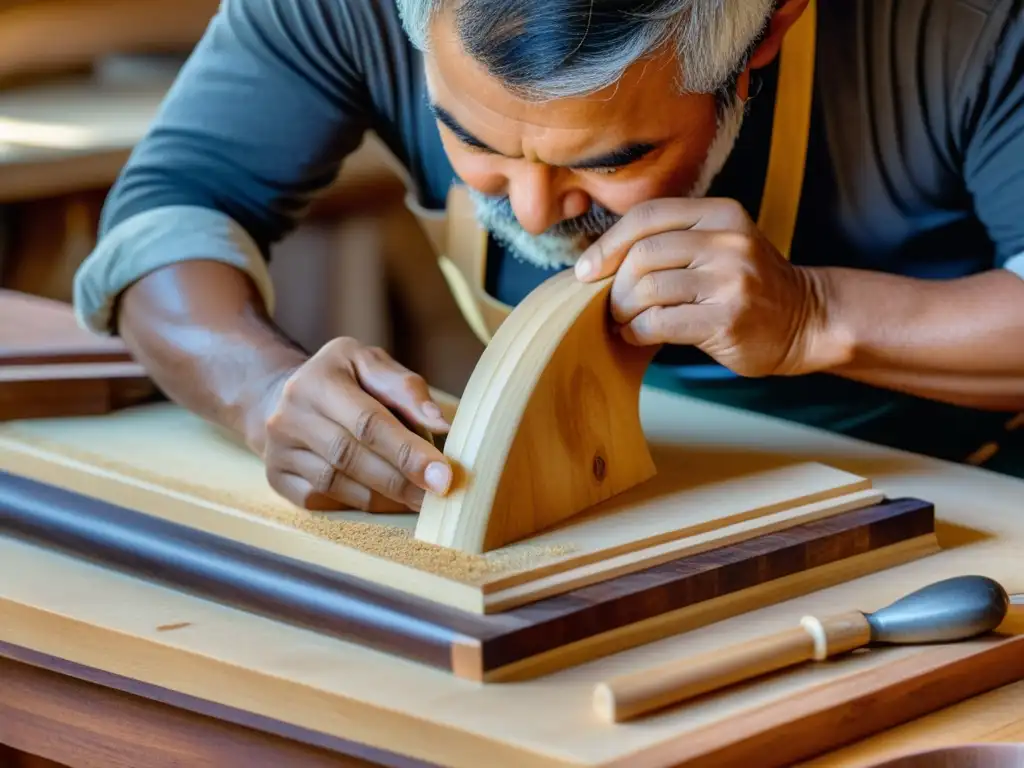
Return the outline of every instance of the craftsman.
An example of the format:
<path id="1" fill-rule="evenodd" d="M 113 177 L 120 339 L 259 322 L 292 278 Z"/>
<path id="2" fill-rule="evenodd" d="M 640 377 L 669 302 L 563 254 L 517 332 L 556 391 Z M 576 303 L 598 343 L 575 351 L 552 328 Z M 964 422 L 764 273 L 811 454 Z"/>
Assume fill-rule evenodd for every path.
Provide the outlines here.
<path id="1" fill-rule="evenodd" d="M 290 231 L 367 131 L 375 131 L 403 163 L 413 192 L 412 209 L 425 217 L 442 210 L 453 182 L 465 184 L 489 238 L 485 288 L 496 301 L 512 307 L 544 278 L 573 265 L 580 280 L 613 276 L 610 312 L 627 342 L 663 345 L 649 376 L 653 385 L 917 451 L 1024 476 L 1024 452 L 1015 414 L 1024 407 L 1024 7 L 1018 0 L 858 0 L 812 4 L 798 0 L 225 0 L 107 200 L 100 243 L 76 275 L 76 311 L 89 329 L 122 335 L 170 399 L 239 433 L 266 462 L 269 481 L 282 496 L 306 507 L 417 508 L 425 488 L 444 494 L 450 475 L 441 453 L 400 424 L 391 411 L 433 431 L 447 428 L 423 381 L 382 352 L 342 338 L 311 354 L 298 349 L 267 319 L 273 297 L 266 263 L 272 245 Z"/>

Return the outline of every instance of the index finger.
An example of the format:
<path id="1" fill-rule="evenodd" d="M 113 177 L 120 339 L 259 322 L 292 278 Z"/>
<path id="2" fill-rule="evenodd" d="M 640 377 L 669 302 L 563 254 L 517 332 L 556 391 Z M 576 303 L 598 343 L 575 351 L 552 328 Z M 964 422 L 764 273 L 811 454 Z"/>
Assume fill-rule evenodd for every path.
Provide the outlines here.
<path id="1" fill-rule="evenodd" d="M 452 477 L 451 469 L 444 454 L 431 443 L 408 428 L 382 403 L 358 386 L 356 382 L 340 377 L 340 386 L 331 386 L 314 405 L 324 417 L 344 427 L 359 442 L 387 461 L 411 482 L 424 490 L 443 495 L 449 490 Z"/>
<path id="2" fill-rule="evenodd" d="M 745 210 L 737 201 L 720 198 L 660 198 L 639 204 L 629 211 L 581 255 L 575 270 L 577 278 L 586 281 L 594 281 L 608 277 L 618 270 L 632 246 L 637 242 L 651 236 L 675 230 L 700 229 L 725 229 L 744 230 L 750 222 Z"/>

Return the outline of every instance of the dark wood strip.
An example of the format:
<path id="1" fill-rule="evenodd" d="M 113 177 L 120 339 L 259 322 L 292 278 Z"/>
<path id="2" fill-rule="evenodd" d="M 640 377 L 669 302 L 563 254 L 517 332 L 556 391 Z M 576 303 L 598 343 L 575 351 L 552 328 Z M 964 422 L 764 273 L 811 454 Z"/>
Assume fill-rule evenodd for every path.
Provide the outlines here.
<path id="1" fill-rule="evenodd" d="M 934 506 L 918 499 L 899 499 L 799 526 L 674 561 L 510 610 L 509 617 L 520 620 L 522 628 L 489 638 L 483 644 L 484 670 L 489 671 L 599 634 L 721 596 L 934 532 Z"/>
<path id="2" fill-rule="evenodd" d="M 608 631 L 774 579 L 930 533 L 934 525 L 933 505 L 916 499 L 891 501 L 650 568 L 491 616 L 465 613 L 324 568 L 25 478 L 0 472 L 0 530 L 112 567 L 242 609 L 451 671 L 454 647 L 481 644 L 481 674 Z"/>
<path id="3" fill-rule="evenodd" d="M 430 764 L 158 687 L 0 641 L 0 743 L 73 766 L 135 765 L 150 768 L 219 768 L 230 765 L 307 768 L 361 768 L 367 766 L 388 766 L 392 768 L 430 768 Z"/>
<path id="4" fill-rule="evenodd" d="M 450 670 L 452 645 L 461 638 L 456 626 L 473 623 L 473 617 L 313 565 L 287 558 L 248 545 L 8 473 L 0 472 L 0 530 L 72 553 L 78 556 L 256 613 Z"/>

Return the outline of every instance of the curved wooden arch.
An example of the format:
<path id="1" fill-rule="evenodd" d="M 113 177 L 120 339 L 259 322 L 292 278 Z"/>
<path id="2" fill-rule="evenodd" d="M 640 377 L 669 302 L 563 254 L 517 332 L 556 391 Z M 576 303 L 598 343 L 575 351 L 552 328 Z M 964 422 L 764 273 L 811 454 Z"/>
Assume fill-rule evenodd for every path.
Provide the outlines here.
<path id="1" fill-rule="evenodd" d="M 614 332 L 607 306 L 611 277 L 596 283 L 582 283 L 567 269 L 544 282 L 511 312 L 484 351 L 468 381 L 443 450 L 455 467 L 454 486 L 446 497 L 426 494 L 415 532 L 416 539 L 476 554 L 524 539 L 651 478 L 656 472 L 640 421 L 639 400 L 642 378 L 657 348 L 628 345 Z"/>

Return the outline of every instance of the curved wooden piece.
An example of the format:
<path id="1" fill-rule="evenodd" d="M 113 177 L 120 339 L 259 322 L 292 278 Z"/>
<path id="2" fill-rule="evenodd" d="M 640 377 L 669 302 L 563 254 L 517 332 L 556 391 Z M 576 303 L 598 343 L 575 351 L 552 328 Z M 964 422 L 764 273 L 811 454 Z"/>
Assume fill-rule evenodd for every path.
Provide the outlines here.
<path id="1" fill-rule="evenodd" d="M 454 487 L 445 498 L 426 494 L 415 531 L 415 538 L 477 555 L 528 537 L 653 477 L 655 469 L 640 422 L 639 397 L 642 378 L 657 348 L 631 346 L 614 333 L 607 307 L 611 278 L 597 283 L 581 283 L 568 269 L 545 281 L 511 312 L 484 351 L 467 384 L 443 449 L 455 467 Z"/>

